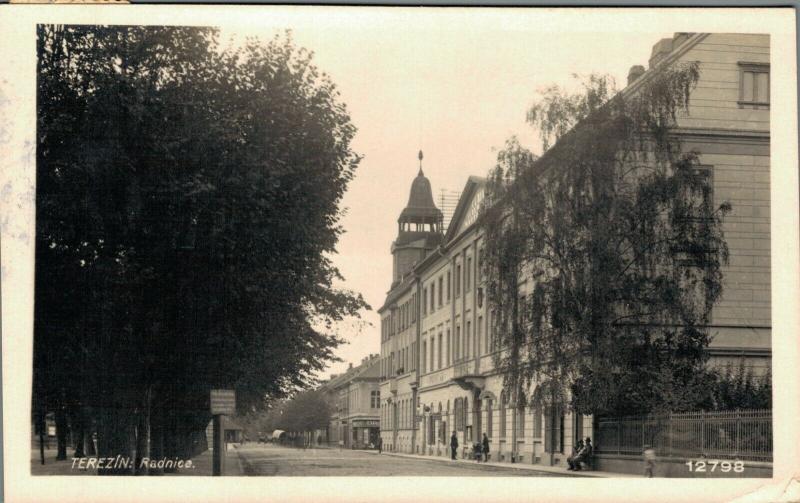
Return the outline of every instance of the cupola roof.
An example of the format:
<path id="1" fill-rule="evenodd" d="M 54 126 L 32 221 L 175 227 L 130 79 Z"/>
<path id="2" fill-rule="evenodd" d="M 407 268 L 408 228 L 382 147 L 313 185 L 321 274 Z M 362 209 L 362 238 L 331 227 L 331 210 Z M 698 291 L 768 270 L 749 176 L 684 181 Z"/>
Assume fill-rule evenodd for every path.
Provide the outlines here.
<path id="1" fill-rule="evenodd" d="M 429 222 L 432 220 L 438 222 L 442 217 L 442 213 L 436 206 L 434 202 L 430 182 L 424 175 L 421 164 L 422 156 L 421 150 L 419 156 L 420 162 L 420 166 L 418 174 L 412 182 L 408 203 L 400 215 L 399 221 L 404 222 Z"/>

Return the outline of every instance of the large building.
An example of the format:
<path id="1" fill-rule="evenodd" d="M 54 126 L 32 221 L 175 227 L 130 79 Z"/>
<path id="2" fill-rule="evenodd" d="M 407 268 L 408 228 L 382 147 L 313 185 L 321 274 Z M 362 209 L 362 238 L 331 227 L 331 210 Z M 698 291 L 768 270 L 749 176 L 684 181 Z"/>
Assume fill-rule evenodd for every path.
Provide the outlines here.
<path id="1" fill-rule="evenodd" d="M 379 312 L 381 319 L 381 434 L 385 450 L 447 456 L 450 433 L 456 431 L 462 448 L 481 438 L 484 431 L 490 439 L 493 460 L 512 461 L 563 466 L 575 440 L 592 434 L 592 417 L 574 415 L 568 410 L 551 410 L 532 400 L 520 411 L 502 392 L 502 378 L 494 369 L 490 342 L 491 326 L 479 264 L 482 236 L 476 224 L 485 185 L 484 179 L 469 176 L 446 233 L 442 232 L 442 216 L 433 199 L 431 187 L 421 168 L 412 183 L 408 204 L 398 219 L 398 235 L 391 248 L 394 263 L 391 287 Z M 751 366 L 764 370 L 770 366 L 769 96 L 769 37 L 765 35 L 701 34 L 680 33 L 655 44 L 647 71 L 637 64 L 631 70 L 625 93 L 634 92 L 660 65 L 699 61 L 700 79 L 692 95 L 688 115 L 679 118 L 679 132 L 687 149 L 699 150 L 701 164 L 711 172 L 714 200 L 731 202 L 733 210 L 725 220 L 724 231 L 730 250 L 730 265 L 724 269 L 724 298 L 714 307 L 710 332 L 714 336 L 710 348 L 713 366 L 745 358 Z"/>

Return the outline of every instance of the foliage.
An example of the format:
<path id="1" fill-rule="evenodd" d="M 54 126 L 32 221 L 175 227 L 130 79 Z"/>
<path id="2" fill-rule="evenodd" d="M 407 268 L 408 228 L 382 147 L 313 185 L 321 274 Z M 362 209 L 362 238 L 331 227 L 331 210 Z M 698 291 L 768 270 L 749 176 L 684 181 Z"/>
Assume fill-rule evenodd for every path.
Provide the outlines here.
<path id="1" fill-rule="evenodd" d="M 746 367 L 743 361 L 736 367 L 729 363 L 722 371 L 716 372 L 714 385 L 712 389 L 715 410 L 758 409 L 772 409 L 772 382 L 770 370 L 760 376 L 756 376 L 751 367 Z"/>
<path id="2" fill-rule="evenodd" d="M 280 429 L 292 432 L 307 432 L 327 428 L 329 424 L 332 410 L 331 406 L 322 391 L 312 390 L 299 393 L 290 399 L 282 403 L 279 409 L 279 413 L 274 424 L 276 429 Z"/>
<path id="3" fill-rule="evenodd" d="M 139 415 L 148 417 L 153 427 L 181 431 L 202 430 L 208 419 L 208 389 L 235 388 L 241 412 L 264 406 L 264 396 L 281 396 L 313 383 L 313 374 L 324 367 L 341 341 L 332 330 L 333 324 L 367 306 L 360 295 L 331 287 L 340 274 L 329 259 L 341 234 L 339 202 L 361 159 L 349 148 L 355 129 L 333 83 L 313 65 L 310 51 L 296 48 L 288 34 L 264 43 L 255 38 L 235 50 L 220 50 L 215 29 L 187 27 L 73 26 L 41 25 L 38 29 L 37 223 L 34 399 L 37 410 L 64 402 L 97 415 L 101 451 L 127 449 L 127 430 Z"/>
<path id="4" fill-rule="evenodd" d="M 691 408 L 710 400 L 708 386 L 713 377 L 704 370 L 709 335 L 705 328 L 712 307 L 722 294 L 722 267 L 729 256 L 720 223 L 731 207 L 726 203 L 712 208 L 711 188 L 694 152 L 683 152 L 674 131 L 680 113 L 688 113 L 688 97 L 699 76 L 696 64 L 659 69 L 633 93 L 616 93 L 606 77 L 592 77 L 577 97 L 550 87 L 543 100 L 529 111 L 529 121 L 540 130 L 544 144 L 556 143 L 538 159 L 512 139 L 500 153 L 487 185 L 487 202 L 481 223 L 484 233 L 488 299 L 496 332 L 497 364 L 505 376 L 505 386 L 519 393 L 538 383 L 534 398 L 563 403 L 569 401 L 578 413 L 620 415 Z"/>

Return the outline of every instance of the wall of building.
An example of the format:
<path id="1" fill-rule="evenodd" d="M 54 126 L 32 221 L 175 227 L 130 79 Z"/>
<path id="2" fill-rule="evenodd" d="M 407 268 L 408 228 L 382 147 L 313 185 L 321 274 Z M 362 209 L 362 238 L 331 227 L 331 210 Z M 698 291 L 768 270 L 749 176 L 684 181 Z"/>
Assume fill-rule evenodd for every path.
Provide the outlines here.
<path id="1" fill-rule="evenodd" d="M 769 106 L 742 105 L 742 63 L 770 63 L 769 35 L 747 34 L 710 34 L 681 57 L 681 61 L 698 61 L 700 65 L 700 80 L 691 97 L 689 114 L 679 120 L 680 127 L 696 129 L 687 133 L 684 141 L 686 150 L 700 151 L 700 163 L 712 169 L 715 205 L 727 200 L 733 207 L 726 219 L 723 227 L 730 254 L 730 263 L 724 270 L 724 286 L 723 297 L 714 308 L 712 315 L 712 352 L 714 365 L 736 364 L 745 355 L 749 364 L 762 372 L 769 368 L 771 339 L 770 250 L 770 169 Z"/>
<path id="2" fill-rule="evenodd" d="M 760 63 L 769 62 L 769 40 L 767 36 L 713 34 L 679 57 L 681 61 L 700 61 L 701 78 L 691 101 L 689 115 L 679 118 L 685 148 L 699 150 L 701 163 L 712 170 L 715 204 L 727 200 L 734 206 L 723 227 L 730 250 L 730 263 L 724 270 L 724 296 L 712 313 L 712 364 L 719 365 L 746 357 L 748 364 L 765 371 L 770 366 L 771 328 L 770 310 L 769 157 L 769 109 L 740 105 L 741 62 Z M 461 224 L 461 232 L 444 248 L 444 256 L 428 261 L 419 273 L 418 321 L 420 337 L 417 349 L 419 378 L 417 393 L 421 408 L 414 409 L 414 374 L 382 382 L 382 397 L 394 397 L 381 411 L 383 446 L 391 445 L 398 451 L 448 456 L 449 438 L 455 426 L 454 400 L 467 398 L 469 406 L 465 424 L 473 433 L 467 437 L 467 427 L 458 432 L 459 450 L 488 432 L 494 460 L 510 461 L 514 409 L 509 407 L 502 413 L 499 405 L 502 389 L 502 377 L 496 374 L 487 342 L 491 325 L 486 312 L 486 301 L 479 303 L 481 284 L 478 272 L 480 237 L 475 228 Z M 591 417 L 575 418 L 569 411 L 564 414 L 563 444 L 558 453 L 545 453 L 546 420 L 540 407 L 526 407 L 517 446 L 523 462 L 565 466 L 576 438 L 592 437 Z M 476 395 L 456 382 L 466 373 L 483 379 L 479 416 L 472 413 Z M 382 358 L 411 340 L 387 338 L 382 345 Z M 392 415 L 399 404 L 400 427 L 395 429 Z M 441 307 L 438 301 L 439 278 L 443 279 L 444 292 Z M 415 409 L 421 417 L 415 436 L 412 432 Z M 428 425 L 435 424 L 433 443 L 429 442 Z M 431 284 L 436 294 L 433 309 L 430 304 Z M 526 296 L 532 285 L 522 285 L 521 293 Z M 501 437 L 501 417 L 505 417 L 505 435 Z M 447 276 L 450 272 L 450 297 L 447 301 Z M 427 305 L 422 309 L 423 291 L 427 291 Z M 470 286 L 466 287 L 466 272 L 469 264 Z"/>

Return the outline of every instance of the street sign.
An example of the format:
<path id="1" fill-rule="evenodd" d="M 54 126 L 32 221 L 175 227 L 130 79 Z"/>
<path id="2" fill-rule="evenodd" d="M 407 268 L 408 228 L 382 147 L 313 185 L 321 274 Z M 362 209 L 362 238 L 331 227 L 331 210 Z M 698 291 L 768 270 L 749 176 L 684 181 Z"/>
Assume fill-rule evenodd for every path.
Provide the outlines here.
<path id="1" fill-rule="evenodd" d="M 234 415 L 236 406 L 235 390 L 216 390 L 212 389 L 210 392 L 210 408 L 212 416 L 221 414 L 228 415 Z"/>

